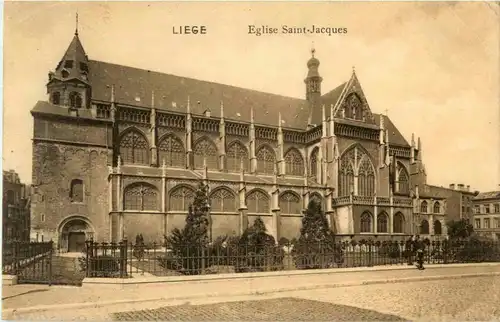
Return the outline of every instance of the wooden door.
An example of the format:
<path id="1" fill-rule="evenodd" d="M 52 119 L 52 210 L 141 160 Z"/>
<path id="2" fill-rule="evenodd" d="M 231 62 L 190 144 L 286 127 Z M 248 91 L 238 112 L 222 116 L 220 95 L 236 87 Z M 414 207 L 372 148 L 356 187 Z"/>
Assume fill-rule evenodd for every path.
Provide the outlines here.
<path id="1" fill-rule="evenodd" d="M 85 248 L 85 240 L 86 240 L 84 232 L 70 232 L 68 238 L 68 252 L 83 252 Z"/>

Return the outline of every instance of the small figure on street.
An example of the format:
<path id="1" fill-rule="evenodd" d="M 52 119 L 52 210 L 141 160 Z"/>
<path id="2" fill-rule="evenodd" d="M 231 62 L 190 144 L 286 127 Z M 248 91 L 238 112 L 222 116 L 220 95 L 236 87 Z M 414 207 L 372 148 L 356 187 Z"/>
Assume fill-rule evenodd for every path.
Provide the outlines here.
<path id="1" fill-rule="evenodd" d="M 420 239 L 419 235 L 416 235 L 414 243 L 414 248 L 417 254 L 417 268 L 420 270 L 424 270 L 423 261 L 424 255 L 425 245 L 424 241 Z"/>
<path id="2" fill-rule="evenodd" d="M 413 265 L 414 257 L 414 251 L 415 253 L 414 246 L 415 236 L 413 235 L 411 236 L 410 236 L 406 242 L 405 247 L 407 259 L 408 262 L 406 263 L 410 266 Z"/>

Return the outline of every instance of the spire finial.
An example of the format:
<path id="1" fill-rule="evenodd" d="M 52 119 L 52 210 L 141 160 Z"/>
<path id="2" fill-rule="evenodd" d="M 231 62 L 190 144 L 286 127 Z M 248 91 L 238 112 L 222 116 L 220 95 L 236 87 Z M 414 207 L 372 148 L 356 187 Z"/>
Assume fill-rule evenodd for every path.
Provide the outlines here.
<path id="1" fill-rule="evenodd" d="M 75 32 L 75 36 L 78 36 L 78 12 L 76 12 L 76 21 Z"/>
<path id="2" fill-rule="evenodd" d="M 353 64 L 352 69 L 353 74 L 355 74 L 356 70 L 355 72 L 355 67 Z"/>
<path id="3" fill-rule="evenodd" d="M 314 45 L 314 41 L 312 41 L 311 54 L 314 59 L 314 56 L 316 51 Z"/>

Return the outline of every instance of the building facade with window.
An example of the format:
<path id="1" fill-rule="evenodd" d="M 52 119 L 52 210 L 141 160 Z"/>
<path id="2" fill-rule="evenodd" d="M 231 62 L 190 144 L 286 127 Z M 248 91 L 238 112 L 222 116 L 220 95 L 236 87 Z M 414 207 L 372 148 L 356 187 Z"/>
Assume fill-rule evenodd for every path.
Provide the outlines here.
<path id="1" fill-rule="evenodd" d="M 495 240 L 500 240 L 500 191 L 491 191 L 489 192 L 484 192 L 480 193 L 473 199 L 474 209 L 473 223 L 474 227 L 474 231 L 480 235 L 491 238 Z"/>
<path id="2" fill-rule="evenodd" d="M 262 218 L 271 235 L 290 239 L 299 235 L 303 210 L 313 197 L 321 202 L 334 231 L 341 236 L 387 237 L 414 233 L 419 229 L 413 215 L 415 190 L 411 188 L 426 180 L 420 139 L 407 142 L 388 116 L 373 113 L 354 70 L 346 82 L 330 91 L 323 92 L 318 60 L 313 53 L 306 65 L 305 99 L 287 97 L 98 61 L 88 60 L 77 33 L 54 72 L 49 73 L 48 101 L 39 101 L 31 112 L 34 118 L 33 165 L 33 222 L 39 232 L 57 240 L 62 250 L 81 249 L 82 241 L 90 236 L 100 240 L 132 239 L 141 232 L 145 239 L 160 241 L 172 228 L 183 226 L 186 214 L 198 182 L 202 180 L 209 184 L 211 205 L 210 218 L 212 236 L 241 232 L 258 217 Z"/>
<path id="3" fill-rule="evenodd" d="M 2 238 L 3 242 L 16 240 L 19 241 L 29 241 L 30 237 L 30 186 L 22 183 L 18 174 L 13 170 L 3 171 L 3 211 L 2 215 L 3 225 L 3 231 Z"/>

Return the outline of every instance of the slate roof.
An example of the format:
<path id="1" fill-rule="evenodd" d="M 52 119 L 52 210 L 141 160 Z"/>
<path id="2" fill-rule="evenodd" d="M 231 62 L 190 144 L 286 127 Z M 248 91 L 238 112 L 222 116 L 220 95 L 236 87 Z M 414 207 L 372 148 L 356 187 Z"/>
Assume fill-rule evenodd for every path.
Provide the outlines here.
<path id="1" fill-rule="evenodd" d="M 298 98 L 294 98 L 221 84 L 152 71 L 103 62 L 90 60 L 89 64 L 90 72 L 90 82 L 92 86 L 92 96 L 94 100 L 111 101 L 111 85 L 115 85 L 115 99 L 118 103 L 151 108 L 152 93 L 154 90 L 156 108 L 172 111 L 186 112 L 187 98 L 190 98 L 191 113 L 202 115 L 208 108 L 214 117 L 220 117 L 220 104 L 222 99 L 224 106 L 224 117 L 236 120 L 249 121 L 251 106 L 254 110 L 255 124 L 277 125 L 279 117 L 277 113 L 281 112 L 283 122 L 281 126 L 291 128 L 306 129 L 308 120 L 308 109 L 307 101 Z"/>
<path id="2" fill-rule="evenodd" d="M 390 145 L 397 145 L 401 146 L 408 147 L 410 146 L 404 137 L 401 133 L 393 123 L 388 116 L 380 114 L 377 114 L 373 113 L 373 115 L 375 119 L 376 124 L 380 124 L 380 118 L 383 117 L 384 119 L 384 125 L 387 130 L 388 130 L 389 134 L 389 141 Z"/>
<path id="3" fill-rule="evenodd" d="M 488 192 L 483 192 L 479 193 L 476 197 L 473 198 L 473 200 L 477 200 L 494 199 L 500 199 L 500 191 L 492 191 Z"/>

